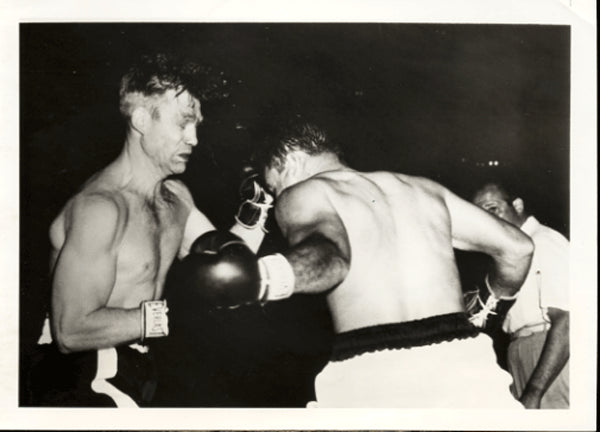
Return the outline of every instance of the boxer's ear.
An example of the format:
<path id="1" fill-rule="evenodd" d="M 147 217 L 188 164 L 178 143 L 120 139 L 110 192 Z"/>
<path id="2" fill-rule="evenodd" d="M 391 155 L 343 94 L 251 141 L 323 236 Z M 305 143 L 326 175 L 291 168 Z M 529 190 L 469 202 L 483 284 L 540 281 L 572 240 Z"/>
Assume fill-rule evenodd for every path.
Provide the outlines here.
<path id="1" fill-rule="evenodd" d="M 512 205 L 516 212 L 520 215 L 522 215 L 524 211 L 524 203 L 522 199 L 520 198 L 515 198 L 517 199 L 513 200 Z"/>
<path id="2" fill-rule="evenodd" d="M 287 158 L 285 167 L 281 174 L 281 176 L 285 179 L 284 182 L 289 186 L 301 180 L 301 172 L 303 161 L 301 157 L 298 152 L 293 152 L 285 158 Z"/>
<path id="3" fill-rule="evenodd" d="M 147 131 L 150 120 L 150 114 L 146 108 L 141 106 L 137 106 L 134 110 L 131 116 L 131 124 L 134 129 L 143 135 Z"/>

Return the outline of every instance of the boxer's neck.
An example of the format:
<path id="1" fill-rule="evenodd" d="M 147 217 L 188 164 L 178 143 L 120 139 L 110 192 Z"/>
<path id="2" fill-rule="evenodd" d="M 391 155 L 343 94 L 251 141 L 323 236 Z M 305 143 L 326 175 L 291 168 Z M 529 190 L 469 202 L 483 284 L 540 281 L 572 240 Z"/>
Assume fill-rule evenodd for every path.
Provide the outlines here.
<path id="1" fill-rule="evenodd" d="M 339 160 L 338 156 L 332 153 L 325 153 L 314 156 L 306 155 L 302 162 L 302 169 L 308 178 L 323 172 L 343 169 L 347 167 Z"/>
<path id="2" fill-rule="evenodd" d="M 332 153 L 324 153 L 316 155 L 309 155 L 303 152 L 296 152 L 287 156 L 289 157 L 281 176 L 283 183 L 284 189 L 323 172 L 345 169 L 348 168 L 339 160 L 338 156 Z"/>
<path id="3" fill-rule="evenodd" d="M 131 191 L 149 199 L 153 199 L 158 185 L 169 175 L 161 170 L 155 163 L 142 152 L 140 145 L 132 145 L 131 139 L 135 139 L 135 137 L 128 137 L 124 148 L 117 161 L 118 168 L 121 175 L 122 185 Z"/>

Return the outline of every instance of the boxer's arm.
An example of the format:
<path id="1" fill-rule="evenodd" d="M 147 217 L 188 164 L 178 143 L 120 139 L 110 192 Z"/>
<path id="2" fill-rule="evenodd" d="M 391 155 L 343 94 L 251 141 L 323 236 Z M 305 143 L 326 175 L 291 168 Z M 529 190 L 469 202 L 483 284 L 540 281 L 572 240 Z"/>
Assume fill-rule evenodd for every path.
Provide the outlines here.
<path id="1" fill-rule="evenodd" d="M 283 252 L 258 258 L 235 236 L 214 231 L 201 237 L 192 245 L 190 254 L 184 259 L 181 271 L 183 284 L 190 296 L 211 307 L 237 307 L 244 304 L 282 300 L 296 293 L 320 293 L 336 287 L 348 275 L 350 260 L 350 245 L 342 222 L 329 201 L 323 187 L 319 181 L 312 180 L 293 187 L 282 193 L 276 206 L 275 213 L 283 234 L 291 246 Z"/>
<path id="2" fill-rule="evenodd" d="M 345 228 L 339 216 L 328 199 L 320 180 L 312 180 L 297 185 L 283 192 L 278 200 L 275 209 L 275 216 L 283 234 L 291 247 L 282 253 L 291 265 L 295 278 L 294 293 L 316 293 L 328 290 L 336 286 L 344 280 L 348 273 L 351 257 L 350 245 Z"/>
<path id="3" fill-rule="evenodd" d="M 179 259 L 182 259 L 189 254 L 190 248 L 194 241 L 205 233 L 216 229 L 207 217 L 194 206 L 191 210 L 186 220 L 183 237 L 178 255 Z M 241 238 L 254 253 L 257 252 L 264 238 L 265 233 L 260 227 L 248 228 L 237 222 L 230 228 L 230 232 Z"/>
<path id="4" fill-rule="evenodd" d="M 64 244 L 54 268 L 52 291 L 52 325 L 54 336 L 61 352 L 68 352 L 111 347 L 118 344 L 135 340 L 141 338 L 140 309 L 123 309 L 106 307 L 116 278 L 117 246 L 122 224 L 116 203 L 101 196 L 76 198 L 71 209 L 70 222 Z"/>
<path id="5" fill-rule="evenodd" d="M 489 275 L 489 286 L 497 297 L 512 297 L 517 293 L 525 279 L 529 269 L 534 248 L 533 241 L 517 227 L 494 216 L 480 208 L 460 198 L 444 188 L 443 193 L 446 204 L 450 214 L 453 246 L 459 249 L 485 253 L 491 256 L 493 260 L 493 265 Z"/>
<path id="6" fill-rule="evenodd" d="M 168 200 L 176 204 L 176 222 L 182 226 L 183 232 L 181 241 L 177 256 L 180 260 L 188 255 L 191 246 L 196 239 L 205 233 L 216 229 L 208 218 L 196 207 L 192 196 L 186 185 L 180 180 L 169 179 L 162 182 L 163 189 L 162 194 L 169 197 Z"/>
<path id="7" fill-rule="evenodd" d="M 188 188 L 181 181 L 169 179 L 163 183 L 169 191 L 177 196 L 184 209 L 182 218 L 183 228 L 183 234 L 182 239 L 178 253 L 178 258 L 182 259 L 189 254 L 190 248 L 194 241 L 205 233 L 216 229 L 210 220 L 196 207 L 192 196 Z M 258 227 L 250 228 L 242 226 L 238 221 L 231 227 L 230 231 L 243 239 L 252 251 L 256 253 L 260 246 L 264 237 L 264 232 Z"/>
<path id="8" fill-rule="evenodd" d="M 257 253 L 264 238 L 265 233 L 260 227 L 248 228 L 241 225 L 241 224 L 237 222 L 231 227 L 230 232 L 236 235 L 241 238 L 254 253 Z"/>
<path id="9" fill-rule="evenodd" d="M 540 408 L 541 399 L 550 386 L 568 361 L 570 353 L 569 342 L 569 312 L 556 308 L 548 307 L 547 314 L 551 323 L 551 327 L 547 334 L 546 340 L 537 364 L 524 390 L 520 400 L 526 408 Z"/>

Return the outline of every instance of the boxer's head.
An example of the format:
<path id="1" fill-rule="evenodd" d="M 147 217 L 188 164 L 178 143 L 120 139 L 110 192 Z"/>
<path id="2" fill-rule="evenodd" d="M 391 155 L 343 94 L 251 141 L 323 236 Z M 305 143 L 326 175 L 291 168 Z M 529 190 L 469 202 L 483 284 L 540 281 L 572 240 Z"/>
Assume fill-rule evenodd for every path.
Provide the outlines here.
<path id="1" fill-rule="evenodd" d="M 130 133 L 137 137 L 145 156 L 149 158 L 162 173 L 167 175 L 180 173 L 184 171 L 193 146 L 197 145 L 196 126 L 202 119 L 199 100 L 189 90 L 190 75 L 172 59 L 162 53 L 151 56 L 144 56 L 122 77 L 120 92 L 120 111 L 130 124 Z"/>
<path id="2" fill-rule="evenodd" d="M 160 115 L 157 109 L 163 96 L 170 91 L 180 94 L 188 91 L 188 75 L 175 59 L 165 54 L 159 53 L 151 55 L 142 55 L 138 61 L 133 65 L 121 79 L 120 92 L 120 111 L 125 118 L 130 118 L 137 107 L 142 106 L 148 108 L 155 119 Z"/>
<path id="3" fill-rule="evenodd" d="M 472 202 L 476 205 L 504 220 L 520 227 L 524 223 L 528 216 L 525 210 L 524 203 L 522 199 L 508 192 L 508 190 L 499 183 L 487 183 L 475 193 Z"/>
<path id="4" fill-rule="evenodd" d="M 324 131 L 317 126 L 309 123 L 297 123 L 283 128 L 276 134 L 268 138 L 264 151 L 259 157 L 267 186 L 277 195 L 284 189 L 317 173 L 342 166 L 342 150 L 334 141 L 330 141 Z"/>

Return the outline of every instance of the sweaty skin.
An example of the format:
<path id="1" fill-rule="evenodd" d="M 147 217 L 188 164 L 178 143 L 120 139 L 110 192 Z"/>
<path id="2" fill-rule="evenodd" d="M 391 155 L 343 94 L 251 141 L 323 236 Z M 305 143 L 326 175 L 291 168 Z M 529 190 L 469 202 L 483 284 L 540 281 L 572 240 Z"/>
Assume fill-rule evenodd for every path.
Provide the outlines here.
<path id="1" fill-rule="evenodd" d="M 120 189 L 110 168 L 88 183 L 81 192 L 69 202 L 51 226 L 50 233 L 52 248 L 51 266 L 54 270 L 53 308 L 60 334 L 67 335 L 71 338 L 66 344 L 74 349 L 107 347 L 141 337 L 138 312 L 141 301 L 161 298 L 167 271 L 177 252 L 181 239 L 187 211 L 180 201 L 163 190 L 159 190 L 153 203 L 132 192 Z M 115 319 L 125 319 L 130 325 L 114 326 Z"/>
<path id="2" fill-rule="evenodd" d="M 141 338 L 140 305 L 142 301 L 161 298 L 166 274 L 179 248 L 186 219 L 190 211 L 191 194 L 181 182 L 166 179 L 169 175 L 184 172 L 192 148 L 197 144 L 196 125 L 201 119 L 199 103 L 186 92 L 178 93 L 169 90 L 162 98 L 155 115 L 140 107 L 132 114 L 131 127 L 123 152 L 117 159 L 90 179 L 74 197 L 70 199 L 50 227 L 50 237 L 52 248 L 50 264 L 53 272 L 52 311 L 52 330 L 59 348 L 63 352 L 111 347 Z"/>
<path id="3" fill-rule="evenodd" d="M 203 233 L 215 229 L 212 223 L 196 209 L 190 192 L 182 182 L 167 177 L 184 172 L 192 150 L 197 144 L 196 128 L 201 119 L 200 102 L 185 91 L 167 90 L 164 95 L 154 97 L 157 103 L 154 111 L 140 102 L 131 114 L 130 127 L 123 151 L 115 161 L 91 178 L 65 206 L 50 227 L 52 283 L 52 333 L 59 349 L 64 352 L 106 348 L 139 340 L 142 336 L 140 304 L 144 301 L 162 298 L 166 273 L 177 255 L 182 257 L 183 237 L 185 232 L 187 245 Z M 261 229 L 247 229 L 236 224 L 230 230 L 243 238 L 252 250 L 257 251 L 264 235 Z M 194 211 L 194 225 L 185 227 L 190 213 Z"/>
<path id="4" fill-rule="evenodd" d="M 276 207 L 277 220 L 291 247 L 285 254 L 296 273 L 296 292 L 320 292 L 329 290 L 328 301 L 336 333 L 373 325 L 402 322 L 443 314 L 464 311 L 463 297 L 452 247 L 487 253 L 493 257 L 495 265 L 490 275 L 491 284 L 498 295 L 510 295 L 516 292 L 529 267 L 532 246 L 530 240 L 517 229 L 454 195 L 444 187 L 427 179 L 386 172 L 363 173 L 344 168 L 321 172 L 286 188 L 286 172 L 281 175 L 266 174 L 267 181 L 279 194 Z"/>

